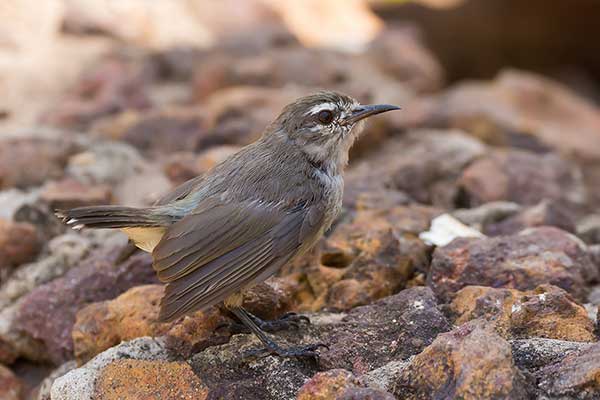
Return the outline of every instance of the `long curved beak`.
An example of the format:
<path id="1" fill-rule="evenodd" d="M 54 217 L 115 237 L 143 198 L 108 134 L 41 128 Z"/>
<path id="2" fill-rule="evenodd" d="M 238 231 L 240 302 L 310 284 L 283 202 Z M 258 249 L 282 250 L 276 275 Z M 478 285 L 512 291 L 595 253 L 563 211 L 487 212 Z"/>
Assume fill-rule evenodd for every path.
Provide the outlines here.
<path id="1" fill-rule="evenodd" d="M 375 105 L 361 105 L 354 109 L 351 115 L 345 118 L 345 122 L 348 124 L 352 124 L 357 122 L 365 118 L 388 111 L 397 110 L 402 109 L 399 107 L 394 105 L 384 104 L 379 104 Z"/>

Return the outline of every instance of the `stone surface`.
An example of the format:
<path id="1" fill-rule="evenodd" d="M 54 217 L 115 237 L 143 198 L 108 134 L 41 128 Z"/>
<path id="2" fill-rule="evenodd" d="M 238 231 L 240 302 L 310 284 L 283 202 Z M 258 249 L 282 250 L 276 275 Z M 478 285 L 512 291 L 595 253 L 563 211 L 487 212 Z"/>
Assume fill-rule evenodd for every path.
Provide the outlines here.
<path id="1" fill-rule="evenodd" d="M 136 399 L 149 398 L 190 399 L 206 399 L 208 390 L 186 362 L 180 361 L 167 362 L 163 361 L 129 360 L 124 359 L 115 361 L 104 368 L 95 382 L 94 397 L 108 400 L 113 399 Z"/>
<path id="2" fill-rule="evenodd" d="M 585 205 L 587 197 L 580 170 L 552 153 L 540 155 L 520 150 L 496 150 L 474 162 L 469 167 L 465 169 L 460 179 L 459 184 L 463 192 L 462 204 L 472 207 L 488 202 L 504 200 L 524 205 L 534 205 L 544 200 L 552 200 L 574 206 L 581 206 Z"/>
<path id="3" fill-rule="evenodd" d="M 449 307 L 450 312 L 455 315 L 454 324 L 459 325 L 476 318 L 483 318 L 495 325 L 497 332 L 507 339 L 516 338 L 539 337 L 569 341 L 591 342 L 596 340 L 593 323 L 588 316 L 584 307 L 578 304 L 563 290 L 551 285 L 542 285 L 530 291 L 524 292 L 513 289 L 501 289 L 479 286 L 468 286 L 460 290 Z"/>
<path id="4" fill-rule="evenodd" d="M 542 390 L 552 398 L 560 398 L 595 399 L 600 395 L 600 382 L 598 378 L 600 375 L 600 344 L 597 343 L 583 351 L 570 354 L 555 364 L 547 366 L 540 370 L 538 374 L 539 386 Z"/>
<path id="5" fill-rule="evenodd" d="M 351 373 L 343 369 L 333 369 L 325 372 L 320 372 L 316 374 L 301 387 L 296 398 L 299 400 L 339 400 L 346 399 L 365 400 L 369 399 L 374 400 L 393 400 L 395 396 L 380 390 L 365 387 L 364 382 L 357 378 Z"/>
<path id="6" fill-rule="evenodd" d="M 596 214 L 592 214 L 579 221 L 576 228 L 577 236 L 579 237 L 587 243 L 592 244 L 600 244 L 600 215 Z"/>
<path id="7" fill-rule="evenodd" d="M 11 272 L 12 268 L 35 259 L 41 249 L 42 244 L 39 236 L 34 226 L 26 223 L 16 223 L 0 219 L 0 283 L 3 283 Z"/>
<path id="8" fill-rule="evenodd" d="M 412 360 L 395 386 L 394 395 L 404 399 L 446 398 L 477 399 L 494 399 L 499 398 L 528 399 L 524 375 L 514 366 L 510 345 L 482 321 L 473 321 L 446 333 L 440 334 L 430 346 Z"/>
<path id="9" fill-rule="evenodd" d="M 530 73 L 514 70 L 504 70 L 492 82 L 472 82 L 459 84 L 440 96 L 431 109 L 423 118 L 432 125 L 462 129 L 492 144 L 543 150 L 550 148 L 560 153 L 589 160 L 600 160 L 600 139 L 599 134 L 600 118 L 594 105 L 585 100 L 555 81 Z"/>
<path id="10" fill-rule="evenodd" d="M 0 398 L 4 400 L 18 400 L 22 399 L 23 391 L 23 384 L 19 379 L 11 370 L 4 366 L 0 364 Z"/>
<path id="11" fill-rule="evenodd" d="M 0 141 L 0 189 L 15 187 L 24 188 L 39 185 L 48 179 L 61 177 L 70 155 L 77 151 L 78 147 L 73 140 L 66 138 L 57 139 L 37 137 L 24 137 L 20 138 L 8 138 Z"/>
<path id="12" fill-rule="evenodd" d="M 97 185 L 85 185 L 73 179 L 63 179 L 65 180 L 48 182 L 42 189 L 40 196 L 41 200 L 47 203 L 51 209 L 67 209 L 84 206 L 107 204 L 111 203 L 112 193 L 110 186 L 101 184 Z"/>
<path id="13" fill-rule="evenodd" d="M 434 251 L 430 270 L 427 279 L 428 284 L 443 302 L 450 301 L 461 288 L 470 285 L 481 285 L 499 288 L 512 288 L 522 290 L 530 290 L 541 284 L 549 283 L 562 288 L 579 300 L 584 300 L 587 290 L 586 283 L 597 279 L 598 272 L 580 240 L 573 236 L 556 228 L 548 227 L 528 229 L 516 235 L 480 239 L 460 238 L 455 240 L 447 246 L 438 248 Z"/>
<path id="14" fill-rule="evenodd" d="M 582 342 L 572 342 L 553 339 L 537 338 L 530 338 L 528 339 L 520 339 L 511 341 L 512 352 L 515 363 L 520 369 L 528 371 L 535 372 L 544 367 L 559 362 L 569 355 L 574 354 L 579 354 L 588 350 L 595 344 Z"/>
<path id="15" fill-rule="evenodd" d="M 418 237 L 418 233 L 427 229 L 430 221 L 436 214 L 438 210 L 422 206 L 396 207 L 385 210 L 359 210 L 351 221 L 340 223 L 324 242 L 317 260 L 301 268 L 309 286 L 311 295 L 314 299 L 307 304 L 307 299 L 301 304 L 301 308 L 315 310 L 325 307 L 337 309 L 348 309 L 355 306 L 367 304 L 377 299 L 394 294 L 405 287 L 415 271 L 424 272 L 428 263 L 428 249 Z"/>
<path id="16" fill-rule="evenodd" d="M 561 229 L 567 232 L 575 233 L 575 227 L 574 216 L 569 208 L 555 202 L 549 201 L 543 201 L 537 205 L 529 207 L 510 217 L 498 222 L 489 224 L 484 229 L 484 233 L 490 236 L 507 235 L 517 233 L 523 229 L 540 226 L 553 226 Z"/>
<path id="17" fill-rule="evenodd" d="M 147 285 L 132 288 L 115 299 L 91 304 L 78 311 L 76 320 L 72 332 L 74 355 L 80 363 L 86 362 L 97 354 L 124 341 L 146 336 L 158 337 L 164 335 L 175 341 L 185 342 L 188 348 L 210 341 L 216 328 L 227 321 L 214 307 L 204 312 L 197 312 L 183 318 L 167 323 L 161 323 L 157 321 L 160 302 L 164 292 L 163 285 Z"/>
<path id="18" fill-rule="evenodd" d="M 24 297 L 18 308 L 16 324 L 25 334 L 42 343 L 49 359 L 56 365 L 73 358 L 73 345 L 71 333 L 77 311 L 92 302 L 113 298 L 130 287 L 137 285 L 157 281 L 151 266 L 151 257 L 147 254 L 135 255 L 125 262 L 115 266 L 111 257 L 117 257 L 114 250 L 112 255 L 108 256 L 100 254 L 91 256 L 76 267 L 69 270 L 66 275 L 51 282 L 36 288 Z"/>

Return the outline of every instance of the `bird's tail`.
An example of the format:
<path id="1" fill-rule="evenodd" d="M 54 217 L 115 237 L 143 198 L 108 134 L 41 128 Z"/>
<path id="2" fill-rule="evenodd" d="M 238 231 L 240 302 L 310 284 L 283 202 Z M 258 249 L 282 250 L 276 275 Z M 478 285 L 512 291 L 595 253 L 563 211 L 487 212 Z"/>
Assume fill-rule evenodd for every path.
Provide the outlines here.
<path id="1" fill-rule="evenodd" d="M 153 207 L 147 208 L 140 208 L 106 205 L 104 206 L 91 206 L 75 208 L 70 210 L 57 210 L 56 215 L 63 220 L 66 224 L 71 226 L 75 229 L 80 229 L 84 227 L 93 228 L 117 228 L 140 227 L 157 227 L 166 226 L 172 223 L 171 217 L 167 215 L 159 213 L 157 209 Z"/>

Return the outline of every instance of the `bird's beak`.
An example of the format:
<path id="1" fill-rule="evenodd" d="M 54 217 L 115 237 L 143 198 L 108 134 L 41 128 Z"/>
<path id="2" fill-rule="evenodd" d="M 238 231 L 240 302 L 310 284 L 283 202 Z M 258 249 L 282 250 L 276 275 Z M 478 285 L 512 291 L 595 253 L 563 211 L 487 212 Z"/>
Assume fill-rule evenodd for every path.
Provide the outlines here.
<path id="1" fill-rule="evenodd" d="M 378 114 L 389 111 L 395 110 L 399 110 L 401 108 L 395 105 L 383 104 L 379 104 L 375 105 L 361 105 L 352 110 L 352 114 L 345 118 L 345 123 L 349 124 L 353 124 L 365 118 Z"/>

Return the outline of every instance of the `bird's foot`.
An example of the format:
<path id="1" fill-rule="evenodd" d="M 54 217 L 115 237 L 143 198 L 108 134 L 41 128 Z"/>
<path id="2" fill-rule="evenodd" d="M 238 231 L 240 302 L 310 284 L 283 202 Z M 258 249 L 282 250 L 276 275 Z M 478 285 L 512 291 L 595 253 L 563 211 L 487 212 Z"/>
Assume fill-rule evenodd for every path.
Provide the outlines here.
<path id="1" fill-rule="evenodd" d="M 262 330 L 270 333 L 282 331 L 291 329 L 298 330 L 302 324 L 310 324 L 310 319 L 306 317 L 293 312 L 290 312 L 285 314 L 278 319 L 274 320 L 263 320 L 252 314 L 248 313 L 248 315 L 255 324 Z M 227 327 L 229 332 L 233 334 L 246 333 L 251 333 L 251 330 L 243 324 L 236 322 L 231 322 L 233 323 L 219 325 L 215 330 L 219 330 Z"/>
<path id="2" fill-rule="evenodd" d="M 265 321 L 249 313 L 250 316 L 260 329 L 267 332 L 277 332 L 291 329 L 298 330 L 303 323 L 310 324 L 310 319 L 305 316 L 299 315 L 293 312 L 288 312 L 282 316 L 278 319 Z"/>
<path id="3" fill-rule="evenodd" d="M 285 348 L 273 342 L 271 342 L 264 348 L 252 351 L 247 355 L 260 355 L 264 356 L 269 355 L 275 355 L 281 357 L 311 358 L 317 360 L 319 359 L 319 354 L 317 351 L 320 347 L 329 350 L 329 348 L 326 344 L 320 343 Z"/>

